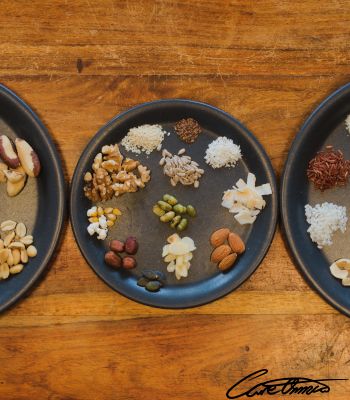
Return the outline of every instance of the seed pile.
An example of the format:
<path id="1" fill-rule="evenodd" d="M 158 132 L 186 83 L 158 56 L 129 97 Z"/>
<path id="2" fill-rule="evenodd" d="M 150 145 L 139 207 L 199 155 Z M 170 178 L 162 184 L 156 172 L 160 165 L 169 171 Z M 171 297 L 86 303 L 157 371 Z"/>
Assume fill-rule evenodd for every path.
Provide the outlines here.
<path id="1" fill-rule="evenodd" d="M 84 187 L 85 196 L 93 202 L 105 201 L 110 199 L 114 196 L 119 196 L 125 193 L 135 192 L 139 189 L 145 187 L 146 183 L 150 181 L 150 171 L 138 161 L 124 157 L 121 153 L 117 144 L 112 145 L 106 145 L 102 147 L 101 152 L 96 155 L 92 167 L 93 172 L 87 172 L 84 177 L 86 184 Z"/>
<path id="2" fill-rule="evenodd" d="M 346 207 L 336 205 L 336 204 L 326 202 L 321 204 L 317 204 L 313 207 L 308 204 L 305 207 L 305 214 L 307 222 L 310 226 L 307 231 L 310 235 L 311 240 L 316 243 L 320 250 L 324 246 L 333 244 L 332 239 L 332 235 L 339 229 L 343 234 L 346 230 L 346 224 L 348 219 L 346 213 Z"/>
<path id="3" fill-rule="evenodd" d="M 157 124 L 153 125 L 146 124 L 130 129 L 126 136 L 122 139 L 121 143 L 127 151 L 130 151 L 137 154 L 144 152 L 149 155 L 154 149 L 160 150 L 165 134 L 170 135 L 162 129 L 162 126 Z"/>
<path id="4" fill-rule="evenodd" d="M 232 140 L 225 137 L 219 137 L 209 144 L 205 156 L 205 162 L 213 168 L 230 167 L 234 167 L 238 161 L 242 158 L 240 146 L 236 145 Z"/>
<path id="5" fill-rule="evenodd" d="M 87 211 L 88 220 L 90 223 L 87 228 L 89 235 L 92 236 L 96 233 L 99 240 L 103 240 L 107 237 L 108 233 L 108 229 L 114 225 L 117 219 L 117 216 L 121 216 L 121 211 L 117 208 L 108 207 L 104 208 L 94 206 Z"/>
<path id="6" fill-rule="evenodd" d="M 175 130 L 180 139 L 189 144 L 193 143 L 197 138 L 202 131 L 200 126 L 198 122 L 192 118 L 188 118 L 186 119 L 182 119 L 175 124 Z"/>
<path id="7" fill-rule="evenodd" d="M 153 270 L 145 270 L 143 271 L 142 272 L 142 276 L 138 279 L 137 284 L 138 286 L 143 287 L 148 291 L 152 292 L 156 292 L 164 285 L 165 279 L 164 275 L 162 272 Z"/>
<path id="8" fill-rule="evenodd" d="M 185 149 L 179 150 L 178 154 L 174 155 L 165 149 L 164 149 L 162 153 L 162 157 L 159 163 L 159 165 L 163 166 L 163 170 L 164 174 L 170 177 L 170 181 L 172 186 L 176 186 L 178 182 L 184 185 L 192 185 L 196 188 L 200 187 L 199 186 L 199 180 L 203 174 L 205 170 L 199 168 L 198 163 L 192 160 L 190 156 L 182 155 L 185 153 Z"/>
<path id="9" fill-rule="evenodd" d="M 160 221 L 166 223 L 170 222 L 170 227 L 179 231 L 182 231 L 186 229 L 188 224 L 188 219 L 183 216 L 186 214 L 192 217 L 196 217 L 196 212 L 195 208 L 191 205 L 185 206 L 179 203 L 177 199 L 173 195 L 165 194 L 162 200 L 159 200 L 153 207 L 153 213 L 159 217 Z"/>
<path id="10" fill-rule="evenodd" d="M 29 263 L 29 258 L 34 258 L 37 254 L 37 250 L 33 243 L 33 236 L 27 234 L 27 229 L 24 223 L 20 222 L 18 223 L 12 220 L 8 220 L 1 223 L 0 228 L 2 232 L 0 240 L 0 279 L 7 279 L 12 274 L 20 273 L 23 269 L 25 264 Z"/>
<path id="11" fill-rule="evenodd" d="M 307 177 L 313 183 L 316 188 L 322 191 L 337 186 L 343 186 L 347 184 L 350 170 L 350 161 L 344 159 L 343 153 L 339 150 L 334 150 L 332 146 L 326 146 L 325 150 L 318 152 L 314 158 L 309 163 L 307 171 Z"/>

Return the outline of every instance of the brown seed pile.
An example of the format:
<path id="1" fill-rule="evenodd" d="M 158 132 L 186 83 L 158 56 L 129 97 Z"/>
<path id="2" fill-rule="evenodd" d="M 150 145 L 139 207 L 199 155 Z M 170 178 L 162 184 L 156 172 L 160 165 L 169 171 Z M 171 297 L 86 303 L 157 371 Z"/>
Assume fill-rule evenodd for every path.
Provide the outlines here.
<path id="1" fill-rule="evenodd" d="M 186 119 L 182 119 L 175 124 L 175 130 L 181 140 L 185 142 L 190 144 L 194 142 L 202 131 L 200 126 L 198 122 L 192 118 L 188 118 Z"/>
<path id="2" fill-rule="evenodd" d="M 309 163 L 307 171 L 307 176 L 310 181 L 313 182 L 316 188 L 322 191 L 337 186 L 343 186 L 347 184 L 350 168 L 350 161 L 344 159 L 343 153 L 339 150 L 334 150 L 333 146 L 329 145 L 322 151 L 318 152 L 314 158 Z"/>

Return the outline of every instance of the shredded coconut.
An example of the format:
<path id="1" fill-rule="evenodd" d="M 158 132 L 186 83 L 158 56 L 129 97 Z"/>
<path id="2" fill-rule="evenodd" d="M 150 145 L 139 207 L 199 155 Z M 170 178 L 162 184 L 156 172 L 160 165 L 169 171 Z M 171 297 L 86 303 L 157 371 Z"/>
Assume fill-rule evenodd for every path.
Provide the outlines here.
<path id="1" fill-rule="evenodd" d="M 207 164 L 214 168 L 229 167 L 233 167 L 237 164 L 235 163 L 242 158 L 241 153 L 240 146 L 236 145 L 232 140 L 225 137 L 219 137 L 209 144 L 205 156 L 205 160 Z"/>
<path id="2" fill-rule="evenodd" d="M 346 224 L 348 219 L 346 213 L 346 207 L 326 202 L 321 204 L 316 204 L 314 208 L 310 204 L 305 205 L 305 211 L 306 219 L 310 226 L 307 231 L 310 235 L 312 241 L 316 243 L 320 249 L 324 246 L 333 244 L 332 239 L 332 235 L 339 229 L 343 234 L 346 230 Z"/>
<path id="3" fill-rule="evenodd" d="M 121 143 L 127 151 L 130 151 L 139 155 L 142 151 L 149 155 L 154 149 L 161 150 L 161 146 L 165 135 L 170 135 L 162 129 L 161 125 L 156 124 L 152 125 L 146 124 L 137 127 L 131 128 L 127 134 L 122 140 Z"/>

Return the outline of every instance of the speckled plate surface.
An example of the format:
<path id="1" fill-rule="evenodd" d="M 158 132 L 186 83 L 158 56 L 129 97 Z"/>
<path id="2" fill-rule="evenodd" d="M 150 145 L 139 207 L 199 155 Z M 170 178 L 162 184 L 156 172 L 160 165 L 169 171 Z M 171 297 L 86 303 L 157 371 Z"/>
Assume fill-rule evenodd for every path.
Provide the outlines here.
<path id="1" fill-rule="evenodd" d="M 330 274 L 329 265 L 339 258 L 350 258 L 349 222 L 345 235 L 338 231 L 333 237 L 333 246 L 326 246 L 321 250 L 312 242 L 307 232 L 308 226 L 305 217 L 304 206 L 309 203 L 313 206 L 318 203 L 330 202 L 347 207 L 347 214 L 349 218 L 350 202 L 350 188 L 349 184 L 345 187 L 327 190 L 323 192 L 316 190 L 312 184 L 307 180 L 306 172 L 309 161 L 315 156 L 316 152 L 322 149 L 327 145 L 333 145 L 335 149 L 341 149 L 346 159 L 350 159 L 350 136 L 345 127 L 345 119 L 350 112 L 350 83 L 334 92 L 317 107 L 306 121 L 292 144 L 285 166 L 281 187 L 281 207 L 285 236 L 295 260 L 309 283 L 332 305 L 342 312 L 350 316 L 350 288 L 342 286 L 341 281 L 335 278 Z"/>
<path id="2" fill-rule="evenodd" d="M 75 236 L 82 253 L 90 265 L 101 278 L 115 290 L 130 298 L 145 304 L 161 307 L 174 308 L 192 307 L 212 301 L 232 291 L 253 273 L 267 252 L 275 231 L 277 215 L 277 195 L 275 177 L 269 160 L 261 145 L 245 127 L 228 114 L 207 104 L 186 100 L 163 100 L 140 105 L 118 116 L 104 126 L 92 139 L 84 151 L 78 163 L 73 177 L 70 201 L 71 205 L 71 219 Z M 123 213 L 118 222 L 109 232 L 108 239 L 117 238 L 123 240 L 130 235 L 136 236 L 139 242 L 139 250 L 137 255 L 138 267 L 130 271 L 114 270 L 104 263 L 103 258 L 109 241 L 102 242 L 88 235 L 86 211 L 92 204 L 83 194 L 83 174 L 90 169 L 94 157 L 105 144 L 119 143 L 129 129 L 147 123 L 151 124 L 158 123 L 172 134 L 164 140 L 163 147 L 173 152 L 185 147 L 188 154 L 205 169 L 199 189 L 178 185 L 174 189 L 158 164 L 162 153 L 155 151 L 149 156 L 127 153 L 122 146 L 120 148 L 123 154 L 132 158 L 136 158 L 151 169 L 152 179 L 145 189 L 113 199 L 105 204 L 117 206 Z M 166 193 L 175 195 L 181 203 L 194 205 L 199 215 L 189 221 L 189 228 L 181 235 L 193 238 L 197 247 L 191 265 L 188 278 L 178 281 L 173 274 L 166 272 L 166 266 L 161 257 L 162 248 L 168 236 L 175 232 L 167 224 L 162 224 L 152 211 L 152 205 Z M 257 184 L 271 183 L 274 195 L 266 197 L 267 205 L 253 226 L 240 226 L 229 212 L 220 205 L 223 191 L 231 187 L 240 178 L 246 179 L 249 170 L 257 175 Z M 231 270 L 226 273 L 220 273 L 216 267 L 209 259 L 211 251 L 209 236 L 215 230 L 225 225 L 241 235 L 246 243 L 247 250 Z M 241 146 L 243 158 L 235 168 L 223 168 L 214 170 L 203 161 L 207 145 L 218 136 L 230 137 Z M 173 129 L 174 123 L 183 117 L 194 117 L 203 128 L 203 132 L 193 145 L 188 145 L 179 140 Z M 167 278 L 166 285 L 158 293 L 151 293 L 136 285 L 137 279 L 147 267 L 165 272 Z"/>
<path id="3" fill-rule="evenodd" d="M 9 198 L 6 193 L 6 184 L 0 184 L 0 222 L 9 219 L 25 222 L 28 230 L 34 237 L 35 244 L 39 254 L 29 262 L 20 274 L 12 276 L 8 279 L 0 281 L 0 311 L 4 310 L 13 304 L 27 293 L 27 292 L 39 278 L 51 260 L 59 240 L 63 228 L 65 212 L 65 189 L 64 178 L 61 163 L 54 144 L 48 132 L 36 114 L 18 97 L 11 91 L 0 84 L 0 134 L 4 134 L 13 139 L 17 136 L 28 141 L 37 153 L 41 162 L 42 169 L 38 178 L 29 178 L 25 187 L 21 193 L 15 197 Z"/>

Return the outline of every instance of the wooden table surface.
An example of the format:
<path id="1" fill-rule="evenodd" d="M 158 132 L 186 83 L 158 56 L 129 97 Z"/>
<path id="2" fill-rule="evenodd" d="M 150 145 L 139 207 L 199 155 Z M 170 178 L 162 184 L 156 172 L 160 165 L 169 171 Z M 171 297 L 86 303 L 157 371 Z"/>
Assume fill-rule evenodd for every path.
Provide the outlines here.
<path id="1" fill-rule="evenodd" d="M 279 177 L 292 141 L 305 118 L 322 99 L 350 79 L 350 34 L 349 1 L 337 0 L 179 1 L 99 0 L 49 0 L 24 1 L 2 0 L 0 15 L 0 66 L 1 82 L 13 90 L 34 108 L 50 131 L 63 159 L 66 179 L 70 180 L 79 156 L 89 140 L 102 125 L 120 112 L 142 102 L 163 98 L 188 98 L 207 102 L 232 114 L 243 122 L 265 146 Z M 67 226 L 62 245 L 48 273 L 26 298 L 0 317 L 0 399 L 181 399 L 224 400 L 226 391 L 237 380 L 261 368 L 269 369 L 269 378 L 288 376 L 304 376 L 312 378 L 350 378 L 349 320 L 327 304 L 304 281 L 291 260 L 279 229 L 268 254 L 255 274 L 235 292 L 206 306 L 184 310 L 163 310 L 140 305 L 112 291 L 96 276 L 83 259 L 73 238 L 71 227 Z M 315 399 L 349 399 L 349 382 L 331 383 L 331 394 L 311 395 Z"/>

